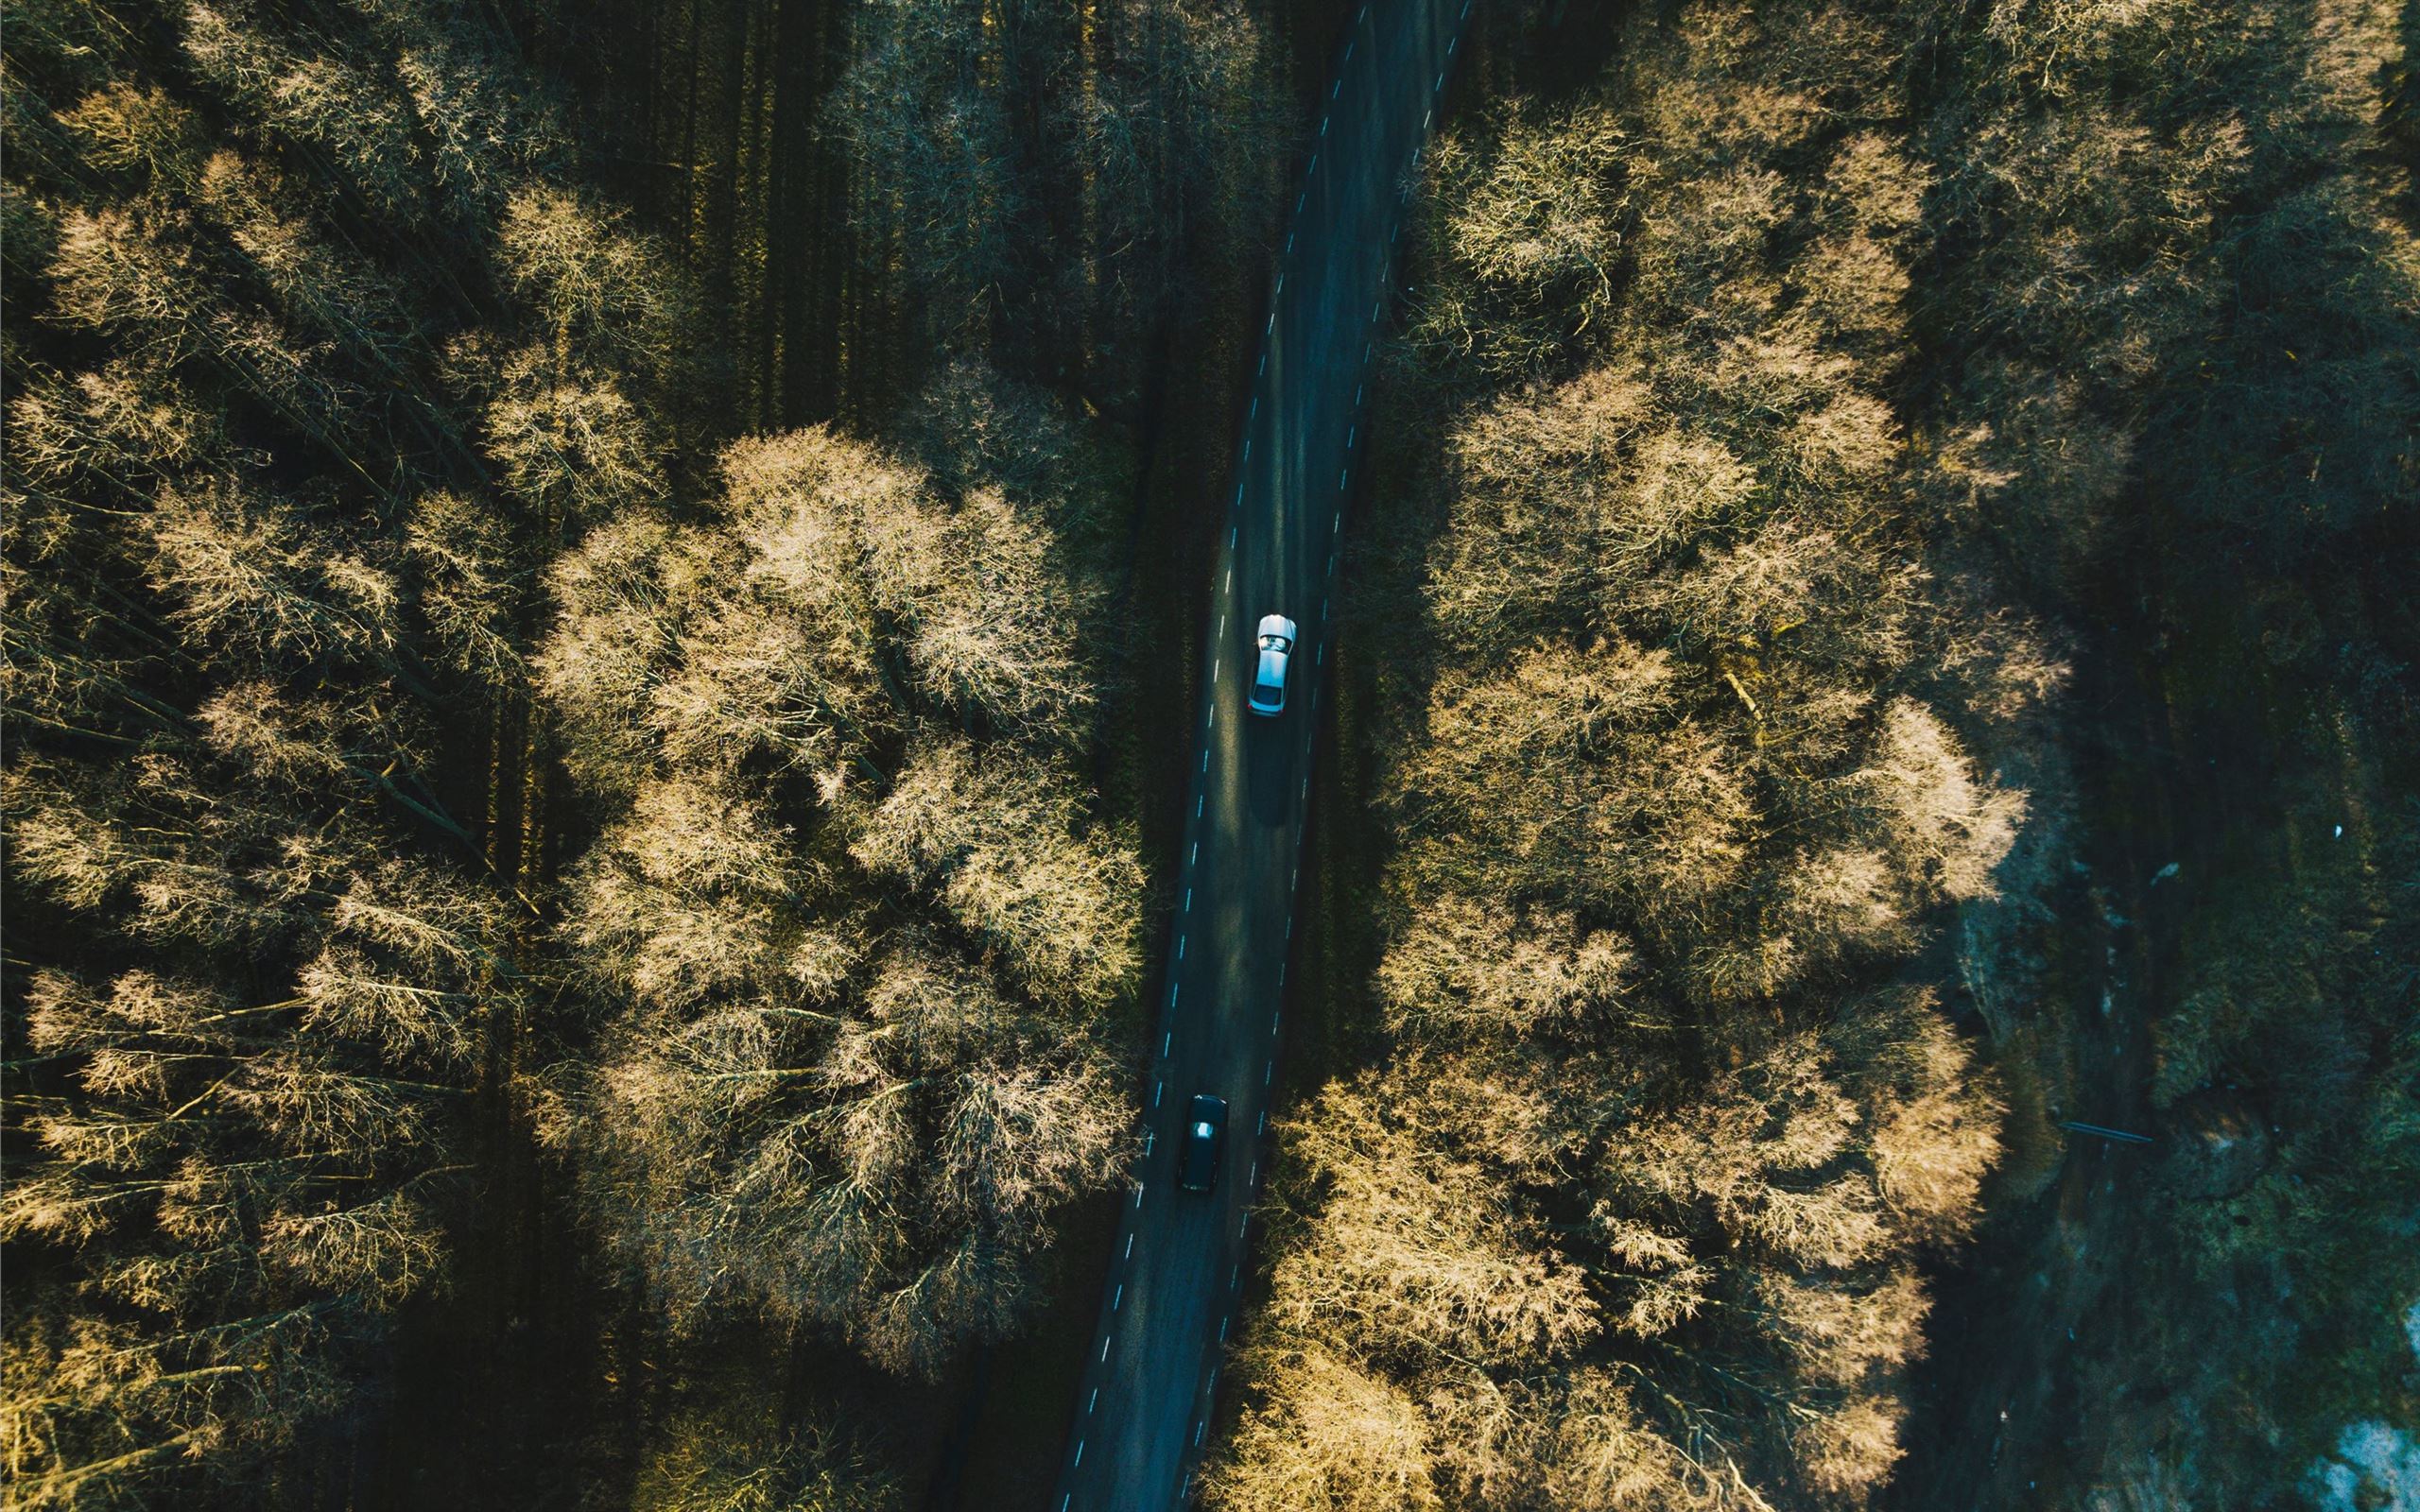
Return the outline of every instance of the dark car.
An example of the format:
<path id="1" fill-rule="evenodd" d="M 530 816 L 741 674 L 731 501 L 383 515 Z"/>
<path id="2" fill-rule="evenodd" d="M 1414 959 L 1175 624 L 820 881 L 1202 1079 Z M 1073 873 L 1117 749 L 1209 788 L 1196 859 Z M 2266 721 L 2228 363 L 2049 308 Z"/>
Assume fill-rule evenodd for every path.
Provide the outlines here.
<path id="1" fill-rule="evenodd" d="M 1177 1183 L 1185 1190 L 1207 1193 L 1215 1184 L 1221 1148 L 1228 1104 L 1222 1099 L 1205 1094 L 1193 1096 L 1180 1157 Z"/>

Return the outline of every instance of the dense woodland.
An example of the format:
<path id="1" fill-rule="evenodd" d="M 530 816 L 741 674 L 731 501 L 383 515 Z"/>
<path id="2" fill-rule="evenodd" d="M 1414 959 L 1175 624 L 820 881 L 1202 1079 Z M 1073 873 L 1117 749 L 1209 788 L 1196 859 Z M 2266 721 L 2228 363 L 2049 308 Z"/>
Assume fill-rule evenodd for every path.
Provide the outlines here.
<path id="1" fill-rule="evenodd" d="M 1344 11 L 1217 0 L 9 1 L 0 18 L 5 362 L 5 1413 L 7 1506 L 798 1509 L 1042 1505 L 1133 1126 L 1135 1006 L 1156 966 L 1207 545 L 1297 120 Z M 2375 1506 L 2420 1475 L 2420 1034 L 2414 498 L 2420 498 L 2420 127 L 2411 9 L 2378 0 L 1483 5 L 1416 198 L 1350 554 L 1288 1115 L 1204 1497 L 1220 1509 Z"/>

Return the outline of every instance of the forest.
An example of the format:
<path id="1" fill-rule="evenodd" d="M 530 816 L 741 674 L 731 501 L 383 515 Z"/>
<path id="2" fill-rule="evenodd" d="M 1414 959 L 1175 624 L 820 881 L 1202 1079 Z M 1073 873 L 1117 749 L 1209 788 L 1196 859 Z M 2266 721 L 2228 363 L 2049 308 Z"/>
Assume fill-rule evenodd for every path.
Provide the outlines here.
<path id="1" fill-rule="evenodd" d="M 1322 0 L 6 0 L 0 10 L 0 1505 L 18 1510 L 500 1507 L 647 1512 L 1045 1508 L 1142 1135 L 1155 986 L 1165 980 L 1218 532 L 1282 232 L 1352 8 Z M 2393 1508 L 2420 1502 L 2420 6 L 2390 0 L 1480 0 L 1415 176 L 1349 512 L 1259 1228 L 1192 1498 L 1219 1512 Z"/>

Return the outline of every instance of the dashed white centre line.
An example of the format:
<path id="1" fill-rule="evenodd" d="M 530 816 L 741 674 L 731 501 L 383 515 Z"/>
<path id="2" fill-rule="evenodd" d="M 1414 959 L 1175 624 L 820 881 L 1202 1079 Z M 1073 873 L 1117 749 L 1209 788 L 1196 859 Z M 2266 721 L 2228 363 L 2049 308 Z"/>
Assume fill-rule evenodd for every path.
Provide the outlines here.
<path id="1" fill-rule="evenodd" d="M 1155 1084 L 1153 1106 L 1155 1108 L 1161 1105 L 1166 1083 L 1162 1081 Z M 1129 1254 L 1131 1255 L 1132 1241 L 1130 1236 Z"/>
<path id="2" fill-rule="evenodd" d="M 1197 799 L 1197 817 L 1201 817 L 1206 804 L 1206 795 Z"/>
<path id="3" fill-rule="evenodd" d="M 1172 1042 L 1172 1031 L 1164 1034 L 1164 1041 L 1162 1053 L 1162 1058 L 1167 1058 Z"/>
<path id="4" fill-rule="evenodd" d="M 1270 1031 L 1272 1037 L 1278 1033 L 1282 1009 L 1272 1012 Z"/>
<path id="5" fill-rule="evenodd" d="M 1349 427 L 1347 447 L 1348 451 L 1353 447 L 1357 438 L 1357 423 Z"/>
<path id="6" fill-rule="evenodd" d="M 1193 889 L 1188 887 L 1186 891 L 1185 903 L 1184 905 L 1185 911 L 1189 912 L 1191 907 L 1193 895 Z"/>
<path id="7" fill-rule="evenodd" d="M 1239 1284 L 1239 1262 L 1231 1266 L 1231 1290 L 1236 1289 Z"/>
<path id="8" fill-rule="evenodd" d="M 1127 1237 L 1124 1254 L 1124 1258 L 1131 1258 L 1132 1248 L 1134 1241 L 1134 1236 L 1131 1231 Z"/>
<path id="9" fill-rule="evenodd" d="M 1273 1077 L 1273 1059 L 1265 1063 L 1264 1081 L 1264 1086 L 1269 1085 Z"/>
<path id="10" fill-rule="evenodd" d="M 1085 1446 L 1085 1440 L 1080 1439 L 1076 1448 L 1073 1463 L 1075 1467 L 1080 1467 L 1083 1456 Z"/>
<path id="11" fill-rule="evenodd" d="M 1087 1416 L 1091 1415 L 1097 1408 L 1098 1393 L 1098 1387 L 1094 1387 L 1091 1392 L 1087 1409 Z"/>
<path id="12" fill-rule="evenodd" d="M 1119 1283 L 1114 1292 L 1113 1306 L 1113 1313 L 1117 1312 L 1122 1305 L 1123 1283 Z"/>
<path id="13" fill-rule="evenodd" d="M 1099 1358 L 1101 1362 L 1105 1362 L 1111 1340 L 1109 1336 L 1105 1335 Z"/>
<path id="14" fill-rule="evenodd" d="M 1147 1183 L 1138 1183 L 1135 1194 L 1135 1201 L 1134 1206 L 1139 1210 L 1143 1203 Z"/>

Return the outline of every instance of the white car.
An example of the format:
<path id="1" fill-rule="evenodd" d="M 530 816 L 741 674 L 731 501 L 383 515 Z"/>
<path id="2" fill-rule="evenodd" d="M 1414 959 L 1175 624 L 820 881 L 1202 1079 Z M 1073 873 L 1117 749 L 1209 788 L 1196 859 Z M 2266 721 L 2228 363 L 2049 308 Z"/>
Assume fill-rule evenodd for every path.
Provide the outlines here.
<path id="1" fill-rule="evenodd" d="M 1254 713 L 1272 716 L 1282 713 L 1286 700 L 1286 680 L 1290 654 L 1296 642 L 1297 628 L 1294 622 L 1277 614 L 1264 616 L 1259 623 L 1257 637 L 1258 652 L 1256 671 L 1248 698 L 1248 708 Z"/>

